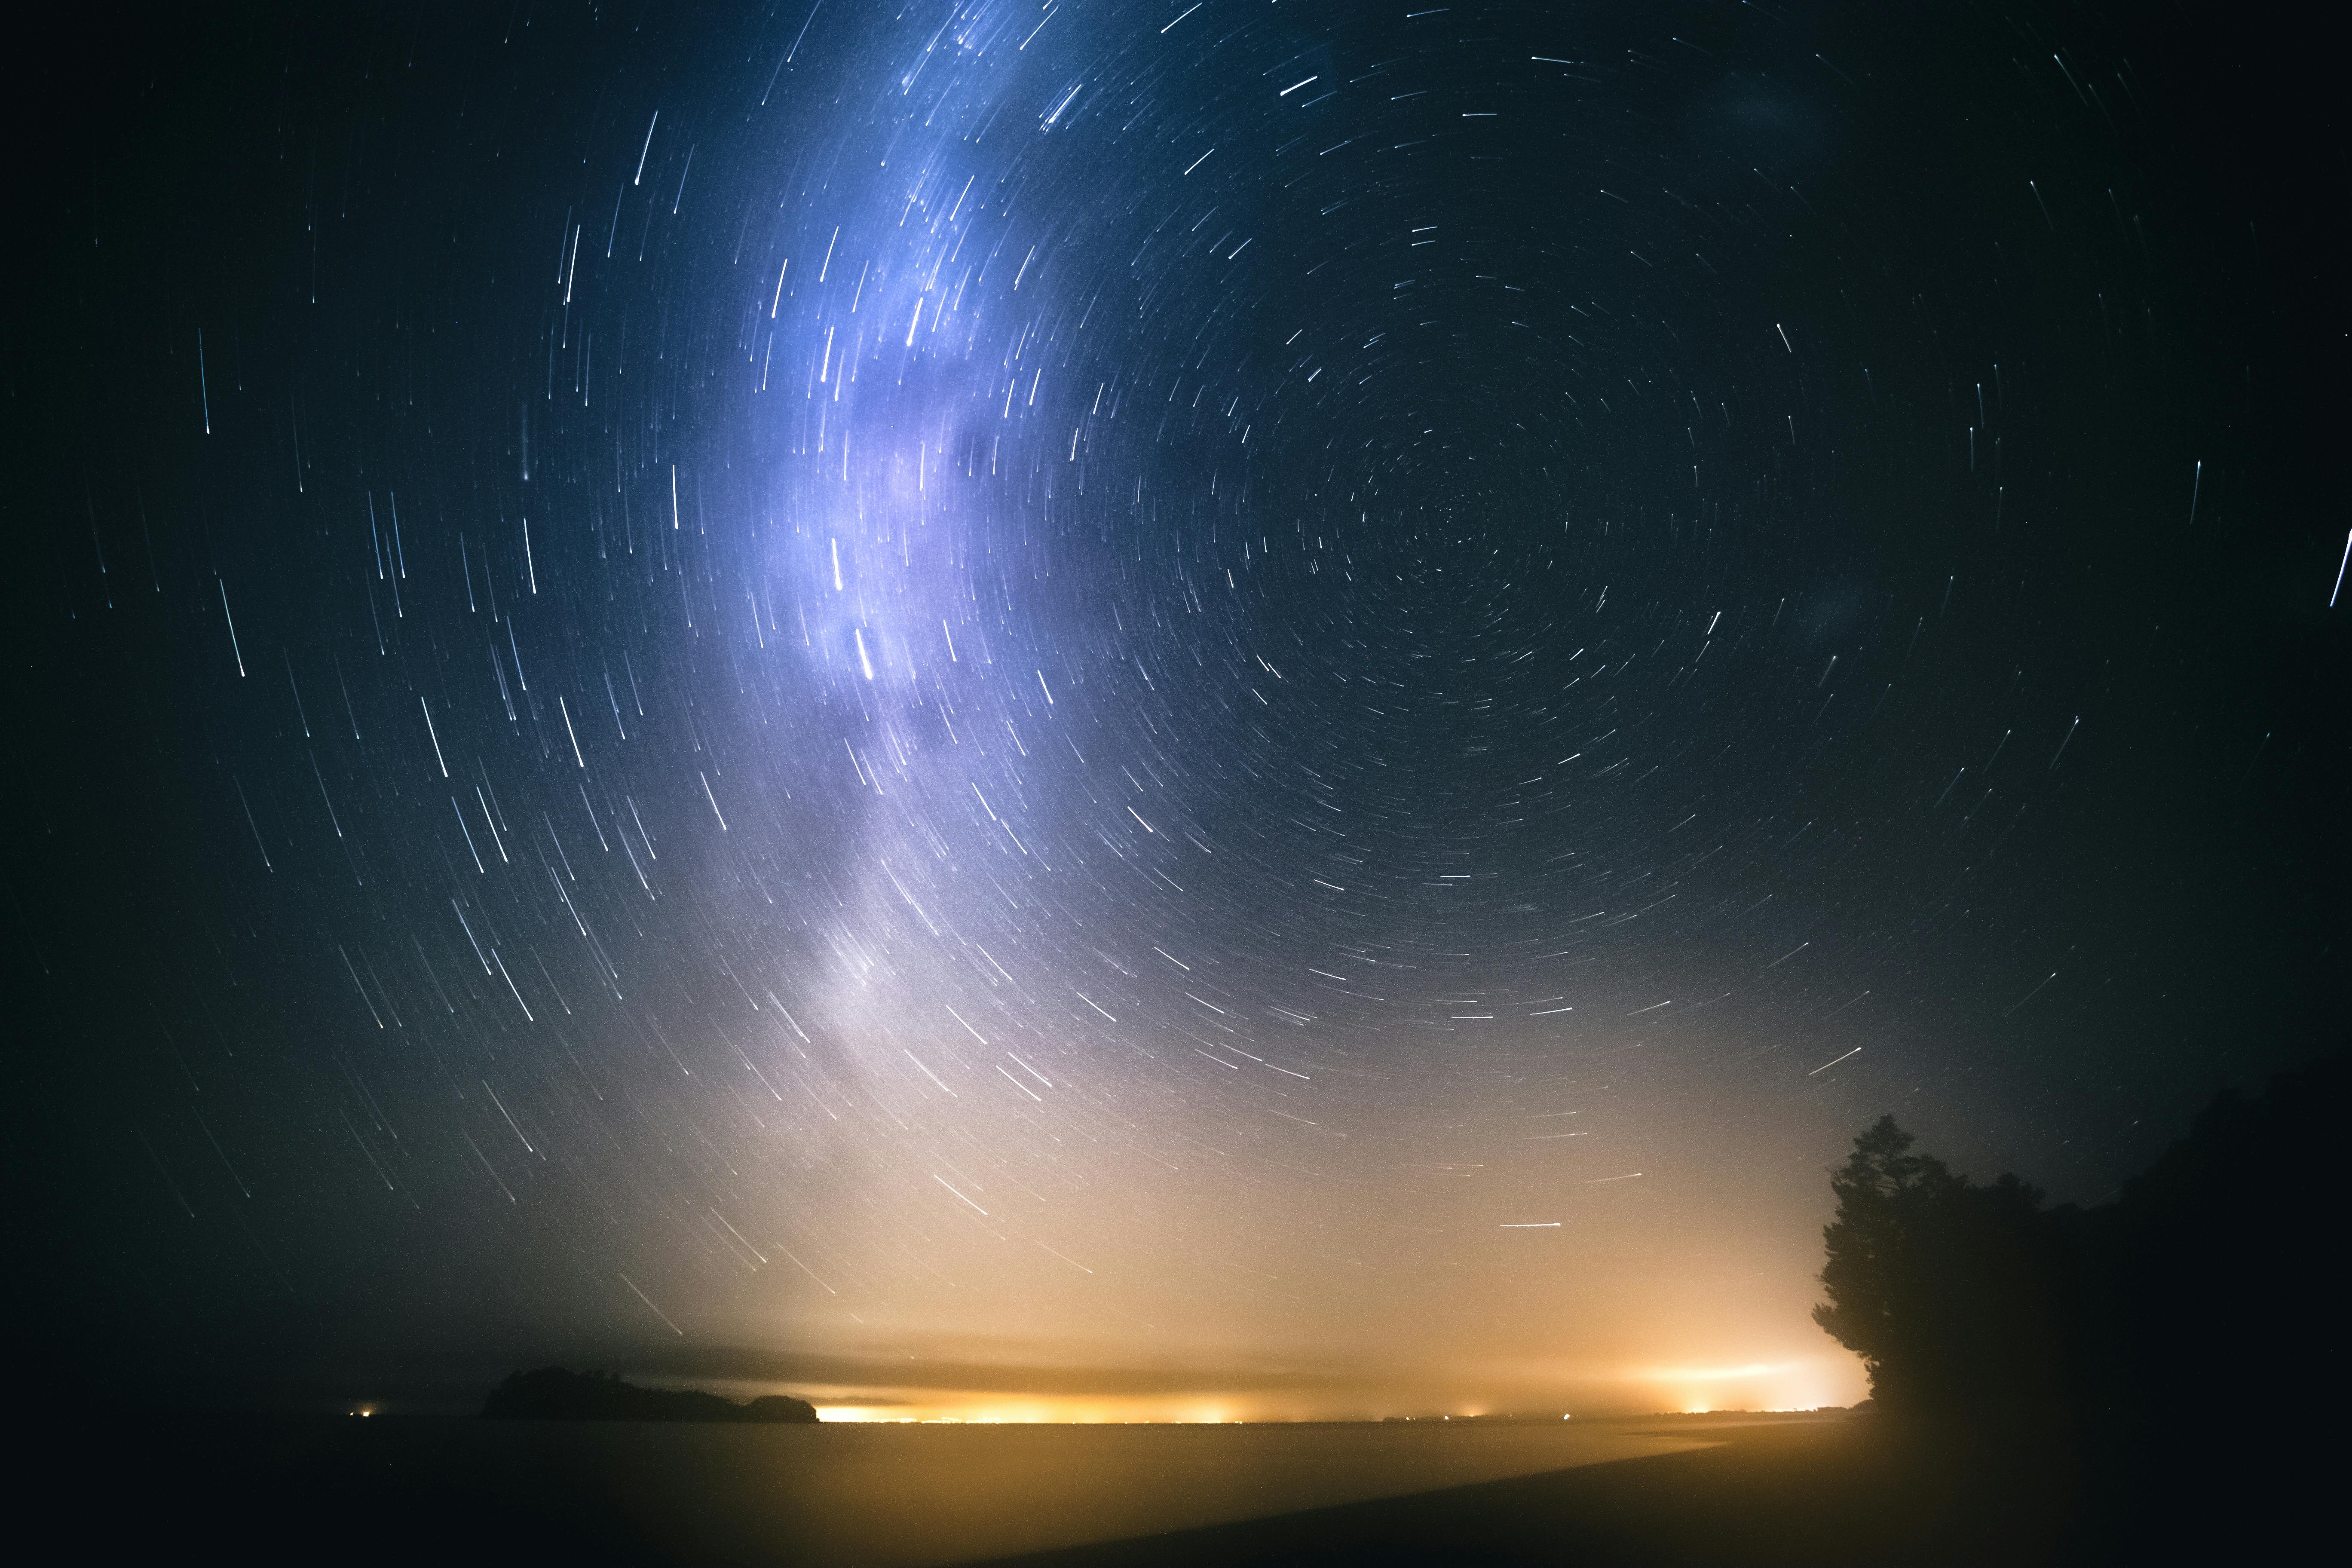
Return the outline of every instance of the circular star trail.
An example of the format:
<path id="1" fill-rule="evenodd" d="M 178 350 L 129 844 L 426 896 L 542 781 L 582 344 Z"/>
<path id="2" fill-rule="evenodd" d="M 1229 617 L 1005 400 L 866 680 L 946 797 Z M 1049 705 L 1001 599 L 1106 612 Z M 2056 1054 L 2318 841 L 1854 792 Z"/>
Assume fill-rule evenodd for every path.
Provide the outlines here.
<path id="1" fill-rule="evenodd" d="M 1854 1126 L 1892 1109 L 1960 1161 L 2097 1200 L 2216 1085 L 2308 1050 L 2341 921 L 2322 819 L 2343 668 L 2335 525 L 2289 458 L 2312 414 L 2286 184 L 2235 182 L 2196 145 L 2189 37 L 2062 17 L 1732 7 L 800 4 L 628 17 L 589 7 L 177 26 L 78 110 L 38 231 L 47 284 L 13 354 L 26 563 L 11 874 L 16 1061 L 62 1307 L 131 1342 L 342 1369 L 583 1345 L 628 1364 L 784 1377 L 863 1409 L 977 1387 L 1160 1397 L 1219 1389 L 1251 1414 L 1367 1414 L 1441 1400 L 1704 1400 L 1738 1367 L 1743 1401 L 1817 1405 L 1860 1389 L 1807 1321 L 1828 1163 Z"/>

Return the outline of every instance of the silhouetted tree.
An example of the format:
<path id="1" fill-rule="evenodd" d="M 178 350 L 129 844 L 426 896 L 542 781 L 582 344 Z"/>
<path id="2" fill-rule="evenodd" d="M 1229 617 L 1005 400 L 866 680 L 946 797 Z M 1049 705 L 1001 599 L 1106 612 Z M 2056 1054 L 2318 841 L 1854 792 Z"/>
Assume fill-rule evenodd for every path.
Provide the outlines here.
<path id="1" fill-rule="evenodd" d="M 2062 1238 L 2038 1192 L 2008 1174 L 1989 1186 L 1974 1184 L 1934 1157 L 1912 1152 L 1915 1139 L 1886 1116 L 1856 1138 L 1853 1154 L 1831 1174 L 1839 1210 L 1824 1232 L 1827 1255 L 1821 1279 L 1830 1300 L 1814 1309 L 1815 1322 L 1864 1360 L 1878 1403 L 1891 1409 L 1922 1411 L 2040 1401 L 2057 1396 L 2062 1380 Z"/>
<path id="2" fill-rule="evenodd" d="M 1889 1365 L 1901 1363 L 1918 1291 L 1916 1268 L 1897 1205 L 1921 1185 L 1949 1181 L 1949 1172 L 1931 1157 L 1910 1153 L 1915 1140 L 1888 1114 L 1855 1139 L 1853 1153 L 1832 1173 L 1832 1189 L 1838 1201 L 1837 1216 L 1824 1229 L 1826 1260 L 1820 1278 L 1830 1300 L 1812 1309 L 1815 1323 L 1862 1360 L 1870 1375 L 1874 1397 L 1886 1399 Z"/>
<path id="3" fill-rule="evenodd" d="M 2077 1476 L 2077 1544 L 2082 1561 L 2269 1560 L 2248 1544 L 2285 1519 L 2311 1519 L 2339 1481 L 2335 1422 L 2352 1391 L 2335 1344 L 2342 1316 L 2341 1118 L 2352 1094 L 2352 1053 L 2340 1053 L 2276 1076 L 2259 1098 L 2218 1094 L 2186 1136 L 2102 1206 L 2044 1208 L 2040 1194 L 2011 1175 L 1979 1186 L 1923 1152 L 1890 1117 L 1874 1122 L 1831 1175 L 1838 1210 L 1828 1227 L 1818 1324 L 1864 1360 L 1883 1408 L 1954 1426 L 1966 1440 L 1948 1452 L 2027 1454 Z M 2056 1420 L 1985 1424 L 1980 1417 L 2031 1409 Z"/>

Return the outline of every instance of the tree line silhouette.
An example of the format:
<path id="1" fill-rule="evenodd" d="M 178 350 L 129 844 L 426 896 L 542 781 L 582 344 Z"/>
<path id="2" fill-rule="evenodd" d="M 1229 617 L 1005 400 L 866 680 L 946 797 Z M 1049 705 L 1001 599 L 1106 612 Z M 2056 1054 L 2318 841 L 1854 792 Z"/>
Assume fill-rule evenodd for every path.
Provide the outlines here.
<path id="1" fill-rule="evenodd" d="M 2189 1131 L 2108 1204 L 2054 1206 L 2014 1174 L 1976 1184 L 1923 1152 L 1890 1116 L 1865 1129 L 1831 1178 L 1838 1209 L 1828 1226 L 1818 1324 L 1864 1361 L 1878 1409 L 1916 1422 L 1981 1430 L 2023 1418 L 2065 1433 L 2086 1470 L 2104 1470 L 2120 1507 L 2145 1521 L 2315 1485 L 2324 1446 L 2297 1440 L 2320 1419 L 2339 1419 L 2347 1381 L 2339 1350 L 2345 1166 L 2341 1147 L 2352 1054 L 2342 1051 L 2277 1076 L 2258 1098 L 2221 1092 Z"/>
<path id="2" fill-rule="evenodd" d="M 2277 1076 L 2258 1099 L 2221 1092 L 2184 1137 L 2105 1205 L 2046 1206 L 2043 1194 L 2010 1173 L 1978 1184 L 1923 1152 L 1889 1115 L 1864 1131 L 1831 1180 L 1839 1207 L 1828 1227 L 1818 1324 L 1864 1361 L 1875 1402 L 1887 1412 L 1951 1415 L 2035 1405 L 2147 1415 L 2236 1412 L 2271 1404 L 2303 1405 L 2343 1386 L 2333 1354 L 2312 1356 L 2337 1319 L 2345 1166 L 2338 1152 L 2352 1055 L 2343 1052 Z"/>

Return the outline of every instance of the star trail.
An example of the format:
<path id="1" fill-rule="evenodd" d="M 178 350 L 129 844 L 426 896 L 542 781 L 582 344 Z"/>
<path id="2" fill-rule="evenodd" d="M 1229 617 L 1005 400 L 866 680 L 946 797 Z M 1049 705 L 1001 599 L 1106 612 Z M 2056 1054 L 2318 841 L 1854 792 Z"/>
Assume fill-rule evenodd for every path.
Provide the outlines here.
<path id="1" fill-rule="evenodd" d="M 160 1355 L 392 1384 L 438 1359 L 592 1347 L 613 1364 L 776 1379 L 843 1413 L 973 1408 L 1004 1391 L 1137 1414 L 1352 1415 L 1516 1402 L 1843 1404 L 1861 1375 L 1808 1321 L 1830 1160 L 1887 1109 L 1973 1171 L 2014 1164 L 2083 1202 L 2105 1195 L 2211 1089 L 2295 1057 L 2340 986 L 2341 510 L 2277 456 L 2314 412 L 2285 353 L 2275 186 L 2203 174 L 2179 55 L 2068 9 L 1895 19 L 1832 7 L 788 3 L 696 13 L 571 5 L 179 24 L 80 111 L 36 223 L 49 303 L 14 333 L 16 687 L 10 1073 L 58 1265 L 42 1300 Z"/>

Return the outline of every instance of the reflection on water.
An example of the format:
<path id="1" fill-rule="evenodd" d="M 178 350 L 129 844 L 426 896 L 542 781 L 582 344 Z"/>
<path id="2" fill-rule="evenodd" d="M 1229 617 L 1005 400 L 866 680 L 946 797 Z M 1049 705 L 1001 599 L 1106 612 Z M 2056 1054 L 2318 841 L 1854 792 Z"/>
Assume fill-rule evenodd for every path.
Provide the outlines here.
<path id="1" fill-rule="evenodd" d="M 785 1552 L 793 1563 L 861 1568 L 909 1568 L 1118 1538 L 1703 1447 L 1706 1435 L 1657 1435 L 1633 1425 L 1001 1426 L 828 1425 L 812 1427 L 590 1426 L 473 1423 L 459 1440 L 470 1462 L 493 1469 L 520 1461 L 609 1476 L 647 1533 L 719 1559 Z"/>

